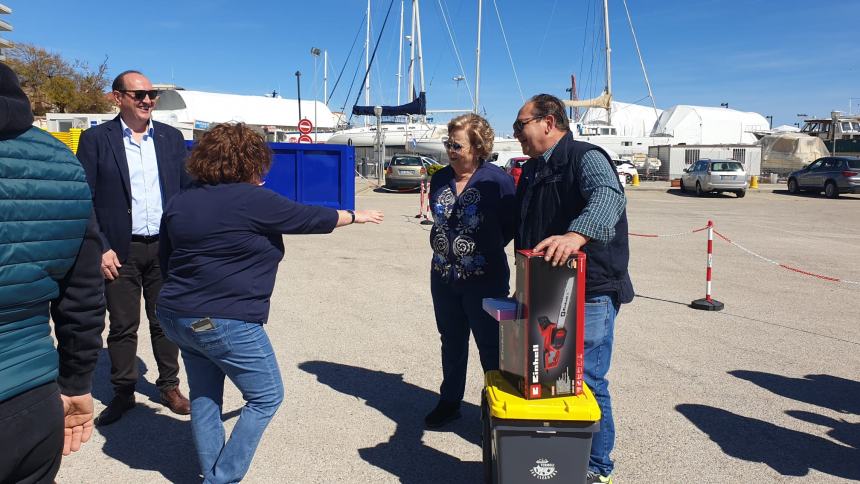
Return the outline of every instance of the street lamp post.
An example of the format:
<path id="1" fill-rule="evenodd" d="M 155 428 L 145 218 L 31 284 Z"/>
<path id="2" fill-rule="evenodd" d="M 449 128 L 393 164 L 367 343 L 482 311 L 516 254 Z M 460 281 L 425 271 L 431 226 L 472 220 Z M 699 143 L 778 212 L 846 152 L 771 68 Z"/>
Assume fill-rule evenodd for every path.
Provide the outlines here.
<path id="1" fill-rule="evenodd" d="M 773 128 L 773 117 L 772 115 L 768 115 L 764 117 L 768 120 L 769 124 L 769 129 L 772 130 Z"/>
<path id="2" fill-rule="evenodd" d="M 314 118 L 313 122 L 314 126 L 314 142 L 317 143 L 317 134 L 318 130 L 317 123 L 317 106 L 318 98 L 317 75 L 317 60 L 319 57 L 321 52 L 320 48 L 312 47 L 310 52 L 314 58 Z"/>
<path id="3" fill-rule="evenodd" d="M 302 118 L 301 109 L 301 95 L 300 82 L 301 72 L 297 70 L 295 74 L 297 81 L 297 87 L 298 109 L 298 118 L 300 122 Z M 298 127 L 298 123 L 297 121 L 297 125 Z"/>

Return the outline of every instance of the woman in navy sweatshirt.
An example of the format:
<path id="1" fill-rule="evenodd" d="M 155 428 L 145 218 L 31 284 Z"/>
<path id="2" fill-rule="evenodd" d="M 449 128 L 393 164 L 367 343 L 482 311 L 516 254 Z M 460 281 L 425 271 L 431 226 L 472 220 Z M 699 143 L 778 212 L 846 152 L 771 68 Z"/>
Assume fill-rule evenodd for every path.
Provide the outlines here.
<path id="1" fill-rule="evenodd" d="M 451 164 L 436 172 L 431 179 L 430 200 L 434 221 L 430 241 L 433 251 L 431 266 L 431 289 L 437 326 L 441 339 L 441 356 L 443 377 L 438 405 L 425 417 L 425 425 L 430 428 L 439 427 L 460 416 L 459 408 L 464 394 L 470 331 L 474 336 L 484 372 L 499 368 L 499 323 L 482 309 L 482 298 L 507 296 L 509 289 L 509 266 L 504 249 L 514 234 L 513 220 L 515 189 L 512 177 L 487 160 L 492 151 L 494 134 L 486 119 L 474 114 L 466 114 L 453 119 L 448 125 L 449 137 L 445 144 Z"/>
<path id="2" fill-rule="evenodd" d="M 302 205 L 260 186 L 271 164 L 271 152 L 261 136 L 242 124 L 221 124 L 208 131 L 194 148 L 187 166 L 197 184 L 173 198 L 164 209 L 161 227 L 161 265 L 165 279 L 157 305 L 157 315 L 167 336 L 180 347 L 189 382 L 192 411 L 192 431 L 205 483 L 239 482 L 245 475 L 264 431 L 283 399 L 283 386 L 272 346 L 263 328 L 267 319 L 278 265 L 284 255 L 283 234 L 321 234 L 351 223 L 380 223 L 384 217 L 381 211 L 354 211 Z M 229 439 L 225 439 L 221 415 L 225 375 L 241 390 L 246 403 Z"/>

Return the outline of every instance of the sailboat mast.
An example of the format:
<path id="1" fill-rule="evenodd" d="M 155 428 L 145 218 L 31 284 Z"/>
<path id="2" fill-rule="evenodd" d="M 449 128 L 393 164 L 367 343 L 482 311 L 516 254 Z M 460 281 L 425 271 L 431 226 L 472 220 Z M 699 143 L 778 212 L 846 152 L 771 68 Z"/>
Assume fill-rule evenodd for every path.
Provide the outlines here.
<path id="1" fill-rule="evenodd" d="M 371 16 L 371 0 L 368 0 L 367 4 L 366 19 L 367 17 L 365 48 L 365 70 L 366 74 L 365 83 L 365 105 L 370 105 L 370 73 L 369 69 L 370 47 Z"/>
<path id="2" fill-rule="evenodd" d="M 398 39 L 398 45 L 399 51 L 398 55 L 397 84 L 397 104 L 401 105 L 401 95 L 402 73 L 402 64 L 403 42 L 404 16 L 404 1 L 401 0 L 400 5 L 400 31 Z"/>
<path id="3" fill-rule="evenodd" d="M 478 15 L 477 36 L 476 59 L 475 95 L 473 108 L 473 112 L 477 114 L 479 109 L 480 72 L 480 57 L 482 16 L 482 0 L 478 0 Z"/>
<path id="4" fill-rule="evenodd" d="M 608 0 L 604 0 L 604 26 L 605 40 L 606 62 L 606 93 L 608 94 L 609 98 L 607 109 L 607 121 L 611 126 L 611 99 L 612 87 L 611 80 L 612 82 L 611 73 L 611 55 L 610 36 L 609 23 Z"/>
<path id="5" fill-rule="evenodd" d="M 419 79 L 419 92 L 425 92 L 425 84 L 423 60 L 423 40 L 421 30 L 420 10 L 419 1 L 415 0 L 416 35 L 417 37 L 418 55 Z"/>
<path id="6" fill-rule="evenodd" d="M 408 76 L 408 87 L 407 100 L 412 98 L 414 91 L 414 72 L 415 50 L 415 0 L 412 0 L 411 28 L 410 33 L 410 57 L 407 78 Z"/>

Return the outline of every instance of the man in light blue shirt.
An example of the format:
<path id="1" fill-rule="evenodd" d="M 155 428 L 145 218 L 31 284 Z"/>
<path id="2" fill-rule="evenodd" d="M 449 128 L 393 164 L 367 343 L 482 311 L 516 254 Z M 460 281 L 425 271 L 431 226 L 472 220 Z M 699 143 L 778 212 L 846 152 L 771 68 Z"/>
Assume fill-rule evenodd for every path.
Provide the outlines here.
<path id="1" fill-rule="evenodd" d="M 162 212 L 162 205 L 161 192 L 159 184 L 158 167 L 153 136 L 153 128 L 151 119 L 146 125 L 146 129 L 138 141 L 130 127 L 120 118 L 123 134 L 123 139 L 128 167 L 132 201 L 132 234 L 140 236 L 153 236 L 158 235 Z"/>
<path id="2" fill-rule="evenodd" d="M 160 391 L 161 401 L 175 413 L 188 415 L 191 403 L 179 391 L 178 347 L 164 335 L 155 314 L 155 302 L 160 291 L 162 278 L 158 255 L 160 223 L 164 204 L 190 181 L 184 167 L 186 151 L 181 133 L 173 127 L 150 120 L 158 95 L 147 78 L 137 71 L 126 71 L 117 76 L 112 86 L 114 99 L 120 109 L 120 115 L 111 121 L 87 130 L 82 134 L 77 155 L 86 172 L 92 193 L 103 251 L 101 268 L 105 281 L 105 292 L 110 319 L 110 329 L 107 342 L 111 363 L 111 378 L 115 396 L 96 421 L 96 425 L 107 425 L 114 422 L 135 405 L 135 386 L 138 379 L 137 332 L 140 322 L 140 302 L 143 295 L 158 372 L 156 385 Z"/>

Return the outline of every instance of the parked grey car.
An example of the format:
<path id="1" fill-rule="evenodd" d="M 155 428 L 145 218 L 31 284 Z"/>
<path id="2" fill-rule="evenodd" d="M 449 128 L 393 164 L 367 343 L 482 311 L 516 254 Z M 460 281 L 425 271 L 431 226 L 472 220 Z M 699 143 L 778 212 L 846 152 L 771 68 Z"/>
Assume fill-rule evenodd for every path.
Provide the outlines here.
<path id="1" fill-rule="evenodd" d="M 824 157 L 815 161 L 803 169 L 790 173 L 788 180 L 788 191 L 794 195 L 806 190 L 818 193 L 823 191 L 828 198 L 837 198 L 840 193 L 860 193 L 860 158 L 854 157 Z"/>
<path id="2" fill-rule="evenodd" d="M 744 197 L 749 184 L 746 171 L 740 162 L 732 160 L 723 160 L 703 159 L 697 161 L 685 170 L 681 178 L 681 191 L 694 190 L 697 195 L 701 196 L 709 192 L 734 192 L 738 198 Z"/>
<path id="3" fill-rule="evenodd" d="M 426 179 L 427 171 L 427 167 L 432 164 L 439 164 L 433 159 L 416 155 L 394 155 L 385 167 L 385 188 L 413 188 L 418 186 L 422 180 Z"/>

